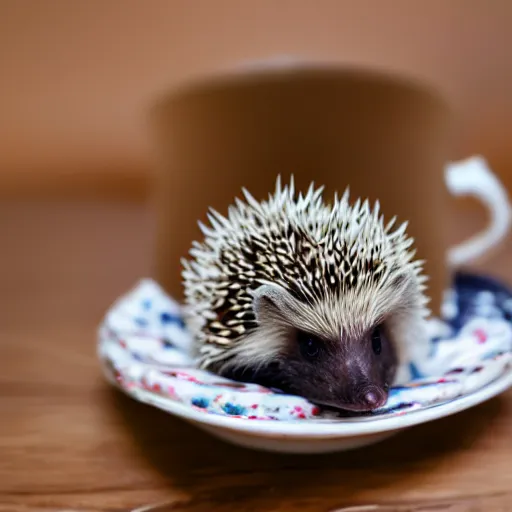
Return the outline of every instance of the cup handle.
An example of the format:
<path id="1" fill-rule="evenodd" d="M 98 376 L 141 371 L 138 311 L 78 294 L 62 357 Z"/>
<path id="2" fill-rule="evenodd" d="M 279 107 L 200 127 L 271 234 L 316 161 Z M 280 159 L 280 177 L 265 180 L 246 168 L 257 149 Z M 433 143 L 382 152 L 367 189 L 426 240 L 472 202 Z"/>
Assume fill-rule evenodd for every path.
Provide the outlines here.
<path id="1" fill-rule="evenodd" d="M 498 244 L 506 237 L 511 225 L 511 207 L 506 190 L 496 176 L 489 168 L 485 159 L 480 156 L 475 156 L 448 164 L 445 170 L 445 179 L 448 190 L 455 196 L 474 195 L 489 209 L 491 219 L 488 228 L 475 235 L 468 240 L 448 249 L 448 264 L 454 267 L 462 265 L 474 260 Z"/>

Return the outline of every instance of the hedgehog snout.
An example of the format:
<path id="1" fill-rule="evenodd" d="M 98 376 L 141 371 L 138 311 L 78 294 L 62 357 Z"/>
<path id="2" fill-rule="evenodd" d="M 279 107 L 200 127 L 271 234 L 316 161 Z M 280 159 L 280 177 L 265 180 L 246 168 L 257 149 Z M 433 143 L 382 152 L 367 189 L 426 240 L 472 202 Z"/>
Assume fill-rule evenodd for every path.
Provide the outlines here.
<path id="1" fill-rule="evenodd" d="M 339 398 L 334 395 L 330 399 L 318 400 L 317 404 L 347 411 L 358 412 L 369 412 L 384 406 L 387 400 L 388 396 L 386 389 L 375 386 L 367 386 L 356 392 L 347 391 L 340 393 Z"/>
<path id="2" fill-rule="evenodd" d="M 379 408 L 387 403 L 389 386 L 394 374 L 395 360 L 395 355 L 392 344 L 381 327 L 376 327 L 361 338 L 348 339 L 341 342 L 335 350 L 329 363 L 330 369 L 329 373 L 331 382 L 335 385 L 331 393 L 325 393 L 325 398 L 339 408 L 352 411 L 371 411 Z"/>
<path id="3" fill-rule="evenodd" d="M 382 379 L 380 375 L 365 372 L 363 368 L 340 365 L 340 373 L 338 373 L 338 384 L 329 398 L 334 402 L 333 405 L 341 409 L 360 412 L 371 411 L 380 408 L 387 402 L 388 396 L 388 387 Z"/>
<path id="4" fill-rule="evenodd" d="M 384 404 L 386 400 L 386 396 L 382 393 L 376 388 L 375 390 L 371 390 L 367 391 L 361 399 L 368 408 L 372 409 L 380 407 Z"/>
<path id="5" fill-rule="evenodd" d="M 387 392 L 383 389 L 377 386 L 371 386 L 365 388 L 355 395 L 353 401 L 345 406 L 346 409 L 356 411 L 367 411 L 374 410 L 383 406 L 387 400 Z"/>

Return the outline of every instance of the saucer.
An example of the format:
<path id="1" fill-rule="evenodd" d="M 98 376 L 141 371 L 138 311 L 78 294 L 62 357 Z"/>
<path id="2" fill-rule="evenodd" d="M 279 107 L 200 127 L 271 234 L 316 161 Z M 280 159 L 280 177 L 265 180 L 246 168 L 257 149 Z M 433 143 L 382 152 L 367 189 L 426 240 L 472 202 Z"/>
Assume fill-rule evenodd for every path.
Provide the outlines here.
<path id="1" fill-rule="evenodd" d="M 372 413 L 356 415 L 322 409 L 300 397 L 285 394 L 256 385 L 232 381 L 195 368 L 189 354 L 192 340 L 183 322 L 180 305 L 165 293 L 157 283 L 144 278 L 110 307 L 99 329 L 98 354 L 106 379 L 131 397 L 175 415 L 225 441 L 255 449 L 294 453 L 318 453 L 351 449 L 374 443 L 410 427 L 462 411 L 498 395 L 512 385 L 512 291 L 491 278 L 467 273 L 457 273 L 452 287 L 446 294 L 441 318 L 430 321 L 431 349 L 428 361 L 410 361 L 412 380 L 405 385 L 391 388 L 387 404 Z"/>

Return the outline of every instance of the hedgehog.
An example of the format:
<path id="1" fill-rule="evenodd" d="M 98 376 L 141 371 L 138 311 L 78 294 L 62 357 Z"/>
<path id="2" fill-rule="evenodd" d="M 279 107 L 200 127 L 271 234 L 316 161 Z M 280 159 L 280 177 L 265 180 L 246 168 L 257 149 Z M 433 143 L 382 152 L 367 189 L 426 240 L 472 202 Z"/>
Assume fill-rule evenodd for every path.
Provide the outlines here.
<path id="1" fill-rule="evenodd" d="M 323 200 L 323 188 L 311 183 L 306 193 L 296 194 L 292 175 L 288 185 L 282 186 L 278 175 L 274 192 L 264 201 L 257 201 L 245 187 L 241 189 L 246 200 L 235 198 L 225 217 L 211 207 L 207 213 L 210 226 L 198 222 L 204 237 L 203 242 L 193 241 L 188 258 L 182 258 L 185 321 L 194 340 L 193 354 L 197 367 L 234 381 L 257 384 L 271 390 L 302 397 L 319 406 L 356 412 L 373 411 L 387 403 L 390 388 L 405 379 L 413 354 L 426 353 L 427 341 L 428 298 L 425 293 L 427 277 L 423 272 L 424 261 L 415 258 L 414 240 L 406 233 L 407 221 L 395 228 L 396 216 L 385 225 L 378 199 L 371 208 L 368 199 L 349 202 L 349 186 L 340 198 L 337 193 L 330 204 Z"/>

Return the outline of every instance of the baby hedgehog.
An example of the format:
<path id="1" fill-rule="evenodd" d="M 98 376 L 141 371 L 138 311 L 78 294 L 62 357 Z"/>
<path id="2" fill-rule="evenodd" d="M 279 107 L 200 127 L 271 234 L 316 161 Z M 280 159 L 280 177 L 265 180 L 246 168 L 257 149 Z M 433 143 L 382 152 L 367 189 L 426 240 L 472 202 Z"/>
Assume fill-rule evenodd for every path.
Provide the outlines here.
<path id="1" fill-rule="evenodd" d="M 260 203 L 244 188 L 245 202 L 237 198 L 225 218 L 211 208 L 208 216 L 211 228 L 199 223 L 205 238 L 202 244 L 194 241 L 189 260 L 183 259 L 183 274 L 186 302 L 186 321 L 196 341 L 195 354 L 199 367 L 233 380 L 253 383 L 303 397 L 320 405 L 352 411 L 371 411 L 384 405 L 387 400 L 389 387 L 396 384 L 413 351 L 427 343 L 426 320 L 428 313 L 422 262 L 414 259 L 413 240 L 406 235 L 406 223 L 392 232 L 395 218 L 385 226 L 377 201 L 372 211 L 367 201 L 350 204 L 348 187 L 341 199 L 335 196 L 332 206 L 324 203 L 322 197 L 323 187 L 317 188 L 312 183 L 306 194 L 295 197 L 293 176 L 289 186 L 282 187 L 278 176 L 275 193 Z"/>

